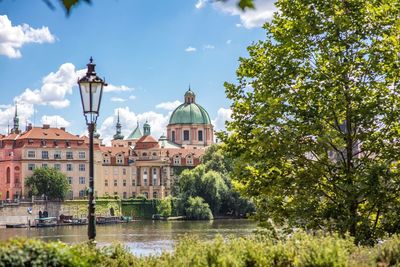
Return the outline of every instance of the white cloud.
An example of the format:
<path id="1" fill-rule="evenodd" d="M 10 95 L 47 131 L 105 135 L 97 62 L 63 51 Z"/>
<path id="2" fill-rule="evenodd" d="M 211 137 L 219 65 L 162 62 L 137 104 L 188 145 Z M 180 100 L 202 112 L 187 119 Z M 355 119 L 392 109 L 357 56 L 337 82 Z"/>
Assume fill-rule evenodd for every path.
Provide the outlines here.
<path id="1" fill-rule="evenodd" d="M 225 130 L 226 129 L 225 126 L 226 121 L 231 121 L 232 111 L 232 110 L 228 108 L 229 109 L 224 108 L 220 108 L 217 112 L 217 117 L 213 120 L 212 121 L 213 126 L 214 124 L 214 129 L 217 131 Z"/>
<path id="2" fill-rule="evenodd" d="M 189 46 L 190 47 L 188 47 L 184 50 L 187 52 L 195 52 L 198 50 L 194 47 Z"/>
<path id="3" fill-rule="evenodd" d="M 0 112 L 0 133 L 5 134 L 6 134 L 8 129 L 9 129 L 10 131 L 13 126 L 13 120 L 15 112 L 15 106 L 11 105 L 1 105 Z M 22 103 L 18 105 L 19 128 L 24 131 L 26 122 L 29 122 L 29 118 L 34 114 L 34 108 L 32 104 Z"/>
<path id="4" fill-rule="evenodd" d="M 200 9 L 204 8 L 207 2 L 207 0 L 198 0 L 196 4 L 195 3 L 195 7 L 198 9 Z"/>
<path id="5" fill-rule="evenodd" d="M 115 132 L 115 127 L 117 115 L 119 109 L 120 120 L 122 127 L 122 133 L 126 138 L 136 127 L 139 121 L 141 128 L 147 120 L 151 127 L 151 134 L 154 138 L 158 139 L 162 134 L 166 132 L 166 127 L 169 120 L 170 114 L 165 115 L 151 111 L 138 114 L 131 111 L 128 106 L 124 108 L 118 108 L 114 110 L 114 115 L 106 118 L 101 125 L 99 129 L 100 136 L 105 144 L 110 144 L 111 141 Z"/>
<path id="6" fill-rule="evenodd" d="M 70 101 L 65 97 L 72 94 L 72 88 L 77 85 L 78 77 L 85 75 L 86 70 L 76 70 L 74 65 L 70 63 L 63 63 L 56 72 L 52 72 L 43 78 L 42 85 L 40 89 L 32 89 L 28 88 L 20 95 L 14 99 L 19 103 L 25 103 L 41 105 L 49 105 L 55 108 L 64 108 L 70 105 Z"/>
<path id="7" fill-rule="evenodd" d="M 244 26 L 240 23 L 236 23 L 235 26 L 238 28 L 240 28 Z"/>
<path id="8" fill-rule="evenodd" d="M 226 44 L 228 44 L 228 45 L 232 43 L 232 40 L 228 40 L 227 39 Z"/>
<path id="9" fill-rule="evenodd" d="M 205 50 L 215 49 L 214 48 L 216 47 L 214 45 L 206 44 L 208 45 L 204 45 L 203 48 Z"/>
<path id="10" fill-rule="evenodd" d="M 43 124 L 48 124 L 52 127 L 66 127 L 70 126 L 70 122 L 66 120 L 62 117 L 58 115 L 51 115 L 53 116 L 44 115 L 43 117 L 42 115 L 41 122 Z"/>
<path id="11" fill-rule="evenodd" d="M 0 15 L 0 55 L 4 55 L 10 58 L 18 58 L 22 57 L 20 49 L 24 44 L 31 43 L 53 43 L 55 40 L 55 36 L 50 33 L 48 27 L 37 28 L 37 29 L 31 27 L 27 24 L 13 26 L 7 15 Z"/>
<path id="12" fill-rule="evenodd" d="M 266 21 L 271 20 L 275 11 L 277 10 L 274 4 L 276 0 L 254 0 L 255 9 L 247 9 L 243 12 L 237 5 L 237 0 L 228 0 L 226 1 L 216 1 L 212 4 L 216 9 L 233 16 L 239 16 L 242 24 L 236 24 L 237 27 L 241 27 L 242 25 L 246 28 L 250 28 L 259 27 L 263 25 Z"/>
<path id="13" fill-rule="evenodd" d="M 127 100 L 122 98 L 116 97 L 112 97 L 111 96 L 110 101 L 115 102 L 124 102 Z"/>
<path id="14" fill-rule="evenodd" d="M 134 89 L 124 85 L 118 86 L 114 86 L 116 85 L 109 84 L 109 85 L 104 87 L 103 91 L 106 92 L 122 92 L 133 91 Z"/>
<path id="15" fill-rule="evenodd" d="M 168 111 L 172 111 L 173 110 L 181 104 L 183 103 L 178 100 L 174 100 L 176 101 L 168 102 L 163 102 L 156 105 L 156 108 L 159 109 L 163 109 Z"/>
<path id="16" fill-rule="evenodd" d="M 129 98 L 131 100 L 135 100 L 136 98 L 136 96 L 134 95 L 130 95 Z"/>

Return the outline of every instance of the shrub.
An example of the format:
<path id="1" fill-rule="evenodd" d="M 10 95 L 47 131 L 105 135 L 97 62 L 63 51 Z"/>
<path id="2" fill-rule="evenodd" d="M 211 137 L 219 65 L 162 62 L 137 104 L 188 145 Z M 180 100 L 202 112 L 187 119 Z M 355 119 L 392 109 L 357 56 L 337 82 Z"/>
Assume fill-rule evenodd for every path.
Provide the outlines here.
<path id="1" fill-rule="evenodd" d="M 187 219 L 200 220 L 208 220 L 213 219 L 213 216 L 208 204 L 204 202 L 204 199 L 200 197 L 189 197 L 187 201 L 187 206 L 185 210 Z"/>

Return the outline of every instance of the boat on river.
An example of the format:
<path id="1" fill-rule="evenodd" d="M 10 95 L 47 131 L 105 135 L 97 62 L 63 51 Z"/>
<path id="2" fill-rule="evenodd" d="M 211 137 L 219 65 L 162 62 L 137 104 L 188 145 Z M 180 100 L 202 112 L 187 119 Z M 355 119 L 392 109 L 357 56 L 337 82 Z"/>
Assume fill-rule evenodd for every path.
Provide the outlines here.
<path id="1" fill-rule="evenodd" d="M 6 228 L 27 228 L 28 226 L 28 224 L 23 223 L 19 223 L 17 224 L 6 224 Z"/>
<path id="2" fill-rule="evenodd" d="M 35 227 L 41 228 L 46 227 L 54 227 L 58 225 L 57 218 L 55 217 L 45 217 L 41 218 L 36 218 L 35 221 Z"/>
<path id="3" fill-rule="evenodd" d="M 96 218 L 96 224 L 112 224 L 121 223 L 126 222 L 120 218 L 122 217 L 114 216 L 106 216 L 108 217 L 103 216 L 99 216 L 97 217 Z"/>

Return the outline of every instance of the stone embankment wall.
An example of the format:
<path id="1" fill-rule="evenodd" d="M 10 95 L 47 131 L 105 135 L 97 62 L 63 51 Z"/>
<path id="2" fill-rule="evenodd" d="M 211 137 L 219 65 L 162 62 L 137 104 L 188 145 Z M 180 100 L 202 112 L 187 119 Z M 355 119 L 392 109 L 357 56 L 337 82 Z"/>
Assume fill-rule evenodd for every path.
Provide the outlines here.
<path id="1" fill-rule="evenodd" d="M 54 202 L 50 201 L 46 202 L 22 203 L 2 206 L 0 206 L 0 225 L 22 223 L 34 222 L 34 219 L 39 217 L 39 211 L 47 211 L 49 217 L 55 217 L 59 218 L 60 214 L 67 215 L 71 215 L 76 218 L 82 218 L 87 217 L 88 205 L 88 200 L 68 200 L 70 201 L 58 202 Z M 119 216 L 123 215 L 138 218 L 151 218 L 152 214 L 157 213 L 156 207 L 157 205 L 157 201 L 147 200 L 129 200 L 109 199 L 98 199 L 96 202 L 96 216 Z M 32 210 L 31 214 L 28 213 L 28 209 Z"/>

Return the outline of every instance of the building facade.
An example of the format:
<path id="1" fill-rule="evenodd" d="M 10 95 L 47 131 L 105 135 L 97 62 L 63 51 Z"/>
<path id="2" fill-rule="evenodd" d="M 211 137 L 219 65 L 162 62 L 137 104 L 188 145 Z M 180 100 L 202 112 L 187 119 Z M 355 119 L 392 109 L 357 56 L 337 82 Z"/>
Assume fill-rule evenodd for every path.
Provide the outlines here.
<path id="1" fill-rule="evenodd" d="M 170 118 L 167 128 L 167 136 L 163 135 L 157 139 L 151 135 L 151 126 L 146 122 L 143 126 L 143 134 L 140 128 L 139 122 L 126 139 L 122 134 L 122 127 L 118 114 L 116 126 L 116 132 L 110 146 L 102 145 L 98 133 L 95 140 L 95 196 L 118 196 L 123 199 L 141 196 L 151 199 L 156 198 L 163 198 L 171 194 L 171 188 L 175 178 L 176 168 L 192 168 L 199 164 L 206 148 L 213 143 L 213 127 L 209 116 L 206 110 L 196 103 L 196 96 L 190 88 L 184 95 L 185 102 L 174 110 Z M 64 128 L 52 128 L 48 125 L 37 127 L 28 126 L 23 133 L 19 128 L 19 121 L 16 109 L 14 120 L 14 126 L 9 134 L 0 137 L 0 199 L 16 199 L 26 197 L 24 181 L 38 167 L 53 167 L 65 173 L 71 188 L 68 199 L 85 198 L 89 180 L 88 175 L 88 138 L 77 136 L 67 132 Z"/>

